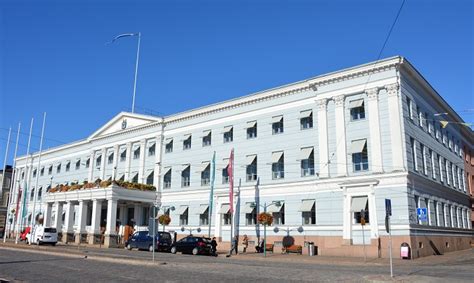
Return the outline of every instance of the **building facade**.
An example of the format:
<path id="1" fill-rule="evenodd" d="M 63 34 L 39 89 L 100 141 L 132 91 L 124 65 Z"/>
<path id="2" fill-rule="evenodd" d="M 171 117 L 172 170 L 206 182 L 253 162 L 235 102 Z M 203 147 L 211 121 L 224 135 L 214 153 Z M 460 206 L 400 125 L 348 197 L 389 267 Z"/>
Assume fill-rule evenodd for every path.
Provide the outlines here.
<path id="1" fill-rule="evenodd" d="M 8 206 L 8 202 L 10 191 L 11 182 L 12 176 L 12 168 L 10 165 L 6 165 L 8 166 L 5 166 L 5 172 L 4 170 L 0 170 L 0 183 L 2 184 L 0 187 L 0 236 L 4 236 L 3 235 L 9 214 L 7 210 Z"/>
<path id="2" fill-rule="evenodd" d="M 471 218 L 470 216 L 471 226 L 474 224 L 474 155 L 473 157 L 474 149 L 474 137 L 473 132 L 469 130 L 463 129 L 462 133 L 463 135 L 463 143 L 464 163 L 466 183 L 471 200 Z"/>
<path id="3" fill-rule="evenodd" d="M 263 227 L 256 222 L 257 214 L 265 210 L 273 214 L 274 222 L 267 230 L 267 243 L 275 243 L 275 249 L 282 245 L 282 237 L 289 235 L 299 246 L 313 241 L 322 255 L 363 256 L 364 245 L 369 257 L 388 257 L 388 235 L 385 229 L 385 199 L 391 199 L 392 207 L 391 223 L 394 252 L 398 252 L 401 242 L 409 243 L 414 257 L 468 248 L 472 235 L 470 198 L 467 189 L 463 161 L 463 138 L 460 128 L 453 123 L 444 127 L 438 121 L 440 113 L 448 113 L 453 122 L 464 122 L 404 57 L 394 57 L 339 71 L 227 101 L 165 117 L 120 113 L 87 139 L 44 151 L 38 166 L 38 154 L 17 158 L 18 177 L 21 189 L 17 188 L 11 206 L 22 200 L 19 191 L 26 191 L 28 211 L 12 228 L 19 229 L 40 214 L 47 225 L 53 225 L 63 230 L 63 240 L 96 242 L 102 226 L 107 246 L 113 246 L 122 232 L 120 226 L 126 223 L 148 226 L 151 205 L 158 204 L 161 213 L 168 213 L 173 221 L 166 228 L 183 236 L 198 228 L 207 236 L 210 221 L 211 233 L 219 239 L 221 247 L 229 244 L 232 226 L 236 235 L 249 235 L 251 245 L 263 236 Z M 71 183 L 94 182 L 98 179 L 126 181 L 153 185 L 157 191 L 125 189 L 118 184 L 92 185 L 71 189 Z M 235 156 L 233 164 L 235 214 L 230 212 L 228 167 L 231 150 Z M 427 218 L 417 217 L 417 208 L 426 208 Z M 211 202 L 210 193 L 212 179 L 214 186 Z M 68 184 L 61 189 L 58 184 Z"/>

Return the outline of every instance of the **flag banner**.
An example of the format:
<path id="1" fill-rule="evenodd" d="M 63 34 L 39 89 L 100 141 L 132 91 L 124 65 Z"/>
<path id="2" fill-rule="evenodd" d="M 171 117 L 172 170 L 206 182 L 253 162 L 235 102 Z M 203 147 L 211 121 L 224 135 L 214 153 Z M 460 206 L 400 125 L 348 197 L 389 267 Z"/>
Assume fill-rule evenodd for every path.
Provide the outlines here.
<path id="1" fill-rule="evenodd" d="M 23 189 L 19 188 L 18 198 L 17 200 L 15 214 L 15 219 L 19 218 L 18 217 L 19 206 L 20 204 L 22 194 L 22 190 Z"/>
<path id="2" fill-rule="evenodd" d="M 27 206 L 26 208 L 27 200 L 27 186 L 25 186 L 23 196 L 22 212 L 21 217 L 22 219 L 26 217 L 27 215 Z"/>
<path id="3" fill-rule="evenodd" d="M 227 168 L 227 172 L 229 177 L 229 196 L 230 212 L 233 213 L 234 211 L 234 205 L 233 198 L 234 192 L 233 194 L 234 178 L 233 174 L 234 160 L 234 148 L 233 150 L 232 148 L 231 153 L 229 160 L 229 164 Z"/>
<path id="4" fill-rule="evenodd" d="M 210 186 L 209 205 L 209 220 L 211 219 L 213 206 L 213 198 L 215 178 L 215 173 L 216 165 L 215 163 L 216 153 L 214 150 L 213 157 L 211 163 L 211 170 L 210 175 L 211 173 Z"/>

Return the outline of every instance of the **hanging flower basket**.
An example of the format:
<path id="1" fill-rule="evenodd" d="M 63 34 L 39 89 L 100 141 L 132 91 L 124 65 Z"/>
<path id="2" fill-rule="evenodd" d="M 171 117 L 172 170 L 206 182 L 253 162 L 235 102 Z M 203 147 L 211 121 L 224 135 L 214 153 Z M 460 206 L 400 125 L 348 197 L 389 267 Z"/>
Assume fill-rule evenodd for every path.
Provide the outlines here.
<path id="1" fill-rule="evenodd" d="M 271 225 L 273 222 L 273 216 L 269 213 L 268 213 L 263 212 L 259 214 L 257 218 L 258 222 L 263 225 Z"/>
<path id="2" fill-rule="evenodd" d="M 164 214 L 158 217 L 158 221 L 161 225 L 168 226 L 171 221 L 171 219 L 169 215 Z"/>

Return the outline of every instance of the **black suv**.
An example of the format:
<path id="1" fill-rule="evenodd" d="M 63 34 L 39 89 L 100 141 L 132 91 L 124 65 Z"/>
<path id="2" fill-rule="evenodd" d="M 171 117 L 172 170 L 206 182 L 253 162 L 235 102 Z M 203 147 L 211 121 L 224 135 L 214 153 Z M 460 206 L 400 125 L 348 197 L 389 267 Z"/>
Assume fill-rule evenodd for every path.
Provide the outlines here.
<path id="1" fill-rule="evenodd" d="M 171 248 L 171 253 L 175 254 L 178 252 L 187 253 L 191 253 L 194 255 L 202 254 L 211 255 L 211 240 L 208 238 L 192 236 L 188 236 L 174 243 Z"/>
<path id="2" fill-rule="evenodd" d="M 128 250 L 135 248 L 139 249 L 153 251 L 153 235 L 150 235 L 148 231 L 138 231 L 133 234 L 131 238 L 126 241 L 125 246 Z M 168 232 L 157 232 L 156 239 L 155 250 L 162 251 L 170 251 L 172 243 L 172 235 Z"/>

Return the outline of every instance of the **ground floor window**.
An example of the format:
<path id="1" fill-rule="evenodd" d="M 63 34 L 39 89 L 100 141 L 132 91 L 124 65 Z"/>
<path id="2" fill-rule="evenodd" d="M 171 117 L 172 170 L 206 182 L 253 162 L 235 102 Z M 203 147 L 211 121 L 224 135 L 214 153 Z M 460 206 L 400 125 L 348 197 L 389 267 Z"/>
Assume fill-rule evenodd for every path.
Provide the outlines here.
<path id="1" fill-rule="evenodd" d="M 352 198 L 352 207 L 351 211 L 353 212 L 354 225 L 355 224 L 369 223 L 369 218 L 370 220 L 369 214 L 368 201 L 368 197 L 366 196 L 358 196 Z"/>
<path id="2" fill-rule="evenodd" d="M 201 205 L 200 210 L 199 221 L 201 226 L 208 225 L 209 223 L 209 206 L 207 205 Z"/>
<path id="3" fill-rule="evenodd" d="M 230 212 L 223 214 L 223 218 L 222 216 L 223 221 L 223 225 L 231 225 L 232 223 L 232 214 Z"/>
<path id="4" fill-rule="evenodd" d="M 303 225 L 315 225 L 316 223 L 315 203 L 315 200 L 303 200 L 301 205 L 300 210 L 302 214 L 302 221 Z"/>
<path id="5" fill-rule="evenodd" d="M 188 207 L 181 207 L 179 213 L 180 217 L 179 220 L 180 226 L 184 226 L 188 225 Z"/>

